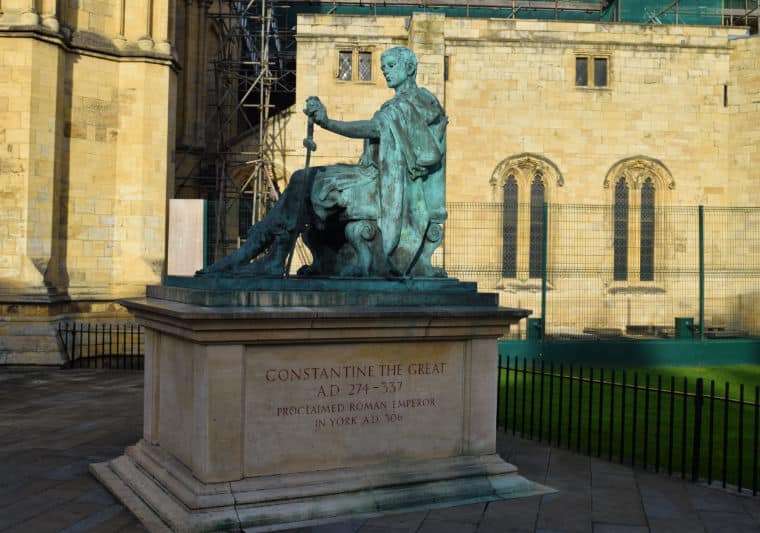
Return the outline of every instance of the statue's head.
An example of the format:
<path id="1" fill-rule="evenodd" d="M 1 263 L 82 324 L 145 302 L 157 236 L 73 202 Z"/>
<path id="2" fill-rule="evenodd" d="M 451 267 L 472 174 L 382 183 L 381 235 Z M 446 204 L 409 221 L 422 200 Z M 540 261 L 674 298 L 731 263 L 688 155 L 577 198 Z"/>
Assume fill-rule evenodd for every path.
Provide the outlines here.
<path id="1" fill-rule="evenodd" d="M 414 84 L 417 71 L 417 58 L 413 51 L 408 48 L 401 46 L 388 49 L 381 55 L 381 69 L 385 77 L 389 87 L 395 88 L 405 82 Z"/>

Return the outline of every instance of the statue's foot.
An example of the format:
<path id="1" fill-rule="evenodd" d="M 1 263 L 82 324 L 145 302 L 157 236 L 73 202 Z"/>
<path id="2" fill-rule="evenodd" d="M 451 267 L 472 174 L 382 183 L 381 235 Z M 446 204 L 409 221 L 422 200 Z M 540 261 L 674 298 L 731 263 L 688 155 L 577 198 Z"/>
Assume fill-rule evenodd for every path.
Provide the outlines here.
<path id="1" fill-rule="evenodd" d="M 443 278 L 448 277 L 446 271 L 442 268 L 438 267 L 434 267 L 428 263 L 427 265 L 420 261 L 413 267 L 411 271 L 411 275 L 417 277 L 424 277 Z"/>
<path id="2" fill-rule="evenodd" d="M 270 252 L 259 259 L 240 267 L 235 270 L 235 275 L 248 276 L 275 276 L 279 277 L 283 275 L 285 271 L 285 260 L 278 255 Z"/>
<path id="3" fill-rule="evenodd" d="M 201 277 L 224 273 L 225 272 L 231 270 L 233 265 L 231 261 L 229 261 L 226 257 L 200 270 L 196 271 L 195 277 Z"/>
<path id="4" fill-rule="evenodd" d="M 444 278 L 448 277 L 448 275 L 446 271 L 442 268 L 438 267 L 432 267 L 431 277 L 440 277 Z"/>
<path id="5" fill-rule="evenodd" d="M 223 270 L 211 270 L 211 266 L 213 266 L 214 265 L 210 265 L 210 266 L 196 271 L 194 275 L 194 277 L 205 277 L 210 276 L 215 274 L 219 274 Z"/>
<path id="6" fill-rule="evenodd" d="M 318 267 L 314 263 L 309 265 L 302 265 L 297 271 L 296 275 L 300 277 L 319 276 L 321 273 Z"/>

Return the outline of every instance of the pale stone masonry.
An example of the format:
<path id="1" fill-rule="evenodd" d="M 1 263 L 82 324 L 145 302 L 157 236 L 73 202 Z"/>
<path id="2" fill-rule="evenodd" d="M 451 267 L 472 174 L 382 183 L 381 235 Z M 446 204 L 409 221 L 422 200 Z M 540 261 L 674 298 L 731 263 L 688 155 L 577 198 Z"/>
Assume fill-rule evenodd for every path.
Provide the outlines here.
<path id="1" fill-rule="evenodd" d="M 78 313 L 118 314 L 113 299 L 143 294 L 145 284 L 158 281 L 163 268 L 166 203 L 173 188 L 174 113 L 176 85 L 170 38 L 169 0 L 118 1 L 66 2 L 21 0 L 4 0 L 0 5 L 0 312 L 4 323 L 0 340 L 0 363 L 50 363 L 60 361 L 59 349 L 50 333 L 53 323 L 60 317 L 76 317 Z"/>

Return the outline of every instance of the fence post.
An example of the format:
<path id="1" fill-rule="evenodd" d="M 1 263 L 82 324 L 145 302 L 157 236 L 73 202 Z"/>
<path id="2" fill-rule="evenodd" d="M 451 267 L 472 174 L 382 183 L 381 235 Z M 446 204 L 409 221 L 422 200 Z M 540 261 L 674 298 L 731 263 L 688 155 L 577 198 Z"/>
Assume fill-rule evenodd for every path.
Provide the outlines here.
<path id="1" fill-rule="evenodd" d="M 692 482 L 696 482 L 699 477 L 701 446 L 701 436 L 702 418 L 704 393 L 703 384 L 703 378 L 699 377 L 696 382 L 694 413 L 693 435 L 692 452 Z"/>
<path id="2" fill-rule="evenodd" d="M 700 341 L 704 341 L 704 318 L 705 296 L 704 286 L 705 280 L 704 241 L 704 206 L 700 205 L 698 208 L 698 226 L 699 254 L 699 329 Z"/>
<path id="3" fill-rule="evenodd" d="M 545 338 L 546 326 L 546 307 L 548 259 L 548 205 L 545 201 L 543 205 L 542 222 L 543 226 L 542 245 L 542 274 L 541 297 L 541 333 L 542 345 Z"/>

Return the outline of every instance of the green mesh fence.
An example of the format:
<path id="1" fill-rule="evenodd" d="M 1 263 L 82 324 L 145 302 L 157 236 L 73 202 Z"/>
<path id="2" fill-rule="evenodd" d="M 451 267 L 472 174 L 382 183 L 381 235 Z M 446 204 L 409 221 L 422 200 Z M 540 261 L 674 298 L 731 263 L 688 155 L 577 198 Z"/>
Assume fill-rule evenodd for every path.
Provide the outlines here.
<path id="1" fill-rule="evenodd" d="M 667 338 L 675 335 L 675 318 L 691 318 L 696 326 L 688 333 L 709 337 L 743 337 L 760 335 L 760 232 L 760 209 L 705 208 L 703 220 L 703 268 L 700 261 L 700 216 L 699 207 L 656 207 L 626 206 L 625 210 L 599 205 L 547 205 L 545 235 L 540 210 L 524 204 L 505 209 L 501 203 L 450 203 L 444 244 L 437 260 L 451 276 L 478 282 L 481 290 L 498 291 L 502 305 L 533 309 L 533 317 L 545 317 L 547 337 L 580 339 L 619 338 Z M 525 335 L 524 323 L 510 333 L 518 338 Z M 544 237 L 548 254 L 543 266 L 542 248 Z M 546 309 L 542 313 L 542 292 L 545 291 Z M 703 330 L 698 327 L 703 314 Z"/>
<path id="2" fill-rule="evenodd" d="M 712 208 L 704 207 L 705 306 L 704 310 L 706 333 L 709 337 L 760 335 L 760 230 L 760 208 Z"/>

